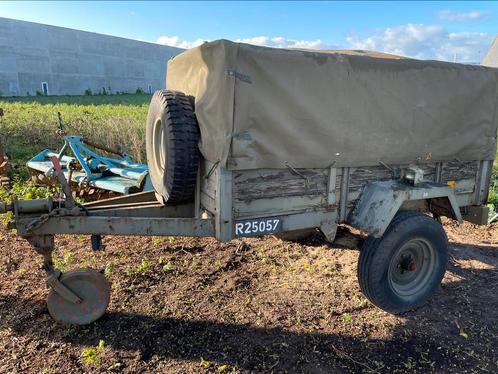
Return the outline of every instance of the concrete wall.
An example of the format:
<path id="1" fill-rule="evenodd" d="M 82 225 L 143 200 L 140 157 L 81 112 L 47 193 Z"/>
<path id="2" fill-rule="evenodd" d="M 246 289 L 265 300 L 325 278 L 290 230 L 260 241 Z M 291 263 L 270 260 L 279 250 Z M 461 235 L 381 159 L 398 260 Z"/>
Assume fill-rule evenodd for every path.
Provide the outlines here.
<path id="1" fill-rule="evenodd" d="M 164 88 L 166 67 L 167 60 L 184 50 L 178 48 L 65 28 L 3 18 L 0 17 L 0 91 L 3 96 L 16 96 L 35 95 L 36 91 L 42 91 L 42 82 L 48 82 L 49 95 L 82 95 L 87 88 L 96 93 L 103 88 L 111 87 L 112 92 L 135 92 L 139 87 L 147 92 L 149 83 L 153 91 Z"/>
<path id="2" fill-rule="evenodd" d="M 481 64 L 481 65 L 490 67 L 494 67 L 498 68 L 498 37 L 496 37 L 490 47 Z"/>

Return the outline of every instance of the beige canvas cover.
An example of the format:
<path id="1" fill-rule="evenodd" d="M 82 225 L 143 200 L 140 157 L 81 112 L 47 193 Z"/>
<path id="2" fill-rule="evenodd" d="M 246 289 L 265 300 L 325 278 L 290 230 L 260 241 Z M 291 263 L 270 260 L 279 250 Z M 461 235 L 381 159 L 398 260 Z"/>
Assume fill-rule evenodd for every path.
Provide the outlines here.
<path id="1" fill-rule="evenodd" d="M 320 168 L 329 166 L 334 162 L 337 167 L 378 165 L 379 161 L 389 164 L 459 160 L 491 160 L 495 157 L 498 97 L 498 70 L 484 67 L 432 61 L 422 61 L 381 54 L 372 56 L 356 53 L 276 49 L 218 40 L 187 51 L 173 58 L 168 64 L 167 89 L 181 91 L 195 98 L 195 109 L 201 132 L 201 151 L 205 158 L 232 169 L 283 168 L 289 165 L 295 168 Z"/>

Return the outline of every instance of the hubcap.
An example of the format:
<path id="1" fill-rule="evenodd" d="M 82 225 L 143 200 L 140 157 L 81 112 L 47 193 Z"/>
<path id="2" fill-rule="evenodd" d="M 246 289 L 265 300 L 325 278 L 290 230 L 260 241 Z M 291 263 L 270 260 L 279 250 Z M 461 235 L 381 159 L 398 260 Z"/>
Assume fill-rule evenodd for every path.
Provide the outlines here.
<path id="1" fill-rule="evenodd" d="M 154 149 L 154 166 L 159 173 L 164 172 L 165 168 L 166 152 L 164 131 L 161 120 L 159 117 L 154 124 L 153 133 L 153 142 L 152 142 Z"/>
<path id="2" fill-rule="evenodd" d="M 391 287 L 398 296 L 405 298 L 415 298 L 425 292 L 430 285 L 431 277 L 435 270 L 436 262 L 436 252 L 431 243 L 422 238 L 416 238 L 410 240 L 401 246 L 396 252 L 392 258 L 389 268 L 388 276 Z"/>

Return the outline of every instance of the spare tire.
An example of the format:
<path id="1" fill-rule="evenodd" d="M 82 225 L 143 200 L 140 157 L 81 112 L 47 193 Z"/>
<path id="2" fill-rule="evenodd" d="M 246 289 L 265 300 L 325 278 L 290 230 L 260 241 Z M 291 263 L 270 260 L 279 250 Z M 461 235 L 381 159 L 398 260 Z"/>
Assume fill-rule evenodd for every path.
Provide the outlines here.
<path id="1" fill-rule="evenodd" d="M 151 180 L 156 193 L 169 203 L 177 203 L 191 200 L 194 194 L 200 157 L 198 148 L 199 136 L 199 129 L 193 109 L 188 97 L 180 92 L 164 90 L 155 92 L 151 100 L 148 113 L 146 127 L 146 145 L 147 159 Z"/>

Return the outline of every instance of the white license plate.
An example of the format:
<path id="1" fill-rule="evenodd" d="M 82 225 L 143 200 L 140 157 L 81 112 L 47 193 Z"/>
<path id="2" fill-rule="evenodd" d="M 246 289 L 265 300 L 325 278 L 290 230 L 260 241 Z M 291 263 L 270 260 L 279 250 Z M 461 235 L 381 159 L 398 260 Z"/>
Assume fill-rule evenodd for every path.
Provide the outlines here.
<path id="1" fill-rule="evenodd" d="M 236 221 L 235 224 L 235 237 L 254 236 L 265 235 L 274 233 L 282 231 L 282 219 L 279 217 L 272 217 L 270 218 L 263 218 L 250 220 Z"/>

